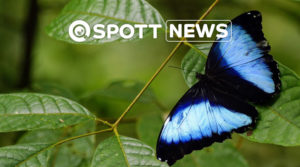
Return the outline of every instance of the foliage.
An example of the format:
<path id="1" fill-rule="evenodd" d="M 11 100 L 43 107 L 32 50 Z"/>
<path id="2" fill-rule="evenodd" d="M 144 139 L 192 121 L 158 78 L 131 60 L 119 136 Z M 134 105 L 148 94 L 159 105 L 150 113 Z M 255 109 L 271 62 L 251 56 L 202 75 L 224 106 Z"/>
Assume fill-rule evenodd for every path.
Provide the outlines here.
<path id="1" fill-rule="evenodd" d="M 27 130 L 46 129 L 53 129 L 78 124 L 84 121 L 89 120 L 96 120 L 95 116 L 92 114 L 79 104 L 73 101 L 60 97 L 50 95 L 27 93 L 13 93 L 11 94 L 4 94 L 0 95 L 0 132 L 15 131 Z"/>
<path id="2" fill-rule="evenodd" d="M 159 161 L 155 158 L 155 150 L 157 137 L 170 108 L 165 106 L 160 99 L 156 97 L 153 89 L 149 89 L 152 79 L 146 83 L 126 79 L 112 82 L 107 87 L 82 96 L 77 95 L 58 84 L 40 83 L 33 84 L 23 93 L 6 93 L 0 94 L 0 132 L 12 132 L 22 137 L 13 145 L 0 147 L 0 166 L 7 167 L 20 166 L 29 167 L 41 166 L 45 167 L 49 166 L 64 167 L 68 166 L 81 167 L 94 167 L 98 166 L 109 167 L 135 166 L 139 167 L 150 166 L 167 166 L 167 164 Z M 73 43 L 68 34 L 68 27 L 74 20 L 85 19 L 91 26 L 97 23 L 121 25 L 125 23 L 130 24 L 138 23 L 149 24 L 165 24 L 159 12 L 145 0 L 72 0 L 65 5 L 61 13 L 51 23 L 47 28 L 47 34 L 55 39 L 64 41 L 68 43 Z M 282 83 L 282 93 L 270 104 L 256 107 L 260 115 L 260 119 L 257 127 L 250 136 L 242 134 L 243 138 L 254 142 L 279 145 L 280 146 L 300 146 L 300 119 L 299 115 L 300 101 L 300 81 L 297 74 L 284 65 L 279 64 Z M 208 148 L 194 152 L 176 163 L 175 166 L 208 166 L 215 167 L 219 166 L 242 167 L 250 166 L 243 155 L 239 151 L 236 143 L 229 141 L 222 143 L 217 143 Z M 189 48 L 181 63 L 184 79 L 187 85 L 191 86 L 196 82 L 195 71 L 204 72 L 205 64 L 210 44 L 195 45 L 185 43 Z M 101 44 L 109 42 L 120 41 L 124 42 L 128 41 L 118 37 L 111 39 L 94 40 L 90 38 L 84 44 Z M 173 50 L 152 78 L 156 78 L 158 74 L 184 42 L 180 42 Z M 109 102 L 122 101 L 128 106 L 123 112 L 117 107 L 121 106 Z M 288 13 L 294 15 L 296 10 L 292 10 Z M 113 111 L 107 112 L 112 105 Z M 133 109 L 136 110 L 134 115 L 131 115 Z M 144 35 L 152 33 L 147 30 Z M 75 78 L 80 80 L 83 75 Z M 136 35 L 133 40 L 138 40 Z M 51 55 L 56 52 L 51 50 Z M 29 93 L 28 91 L 36 92 L 38 93 Z M 131 116 L 126 118 L 127 113 Z M 206 14 L 208 14 L 214 5 Z"/>
<path id="3" fill-rule="evenodd" d="M 119 136 L 114 136 L 107 139 L 97 146 L 92 163 L 91 167 L 96 167 L 100 164 L 104 166 L 110 167 L 121 166 L 119 167 L 126 166 L 135 166 L 139 167 L 148 166 L 167 167 L 167 164 L 159 162 L 155 157 L 154 150 L 149 146 L 144 144 L 140 141 L 136 139 L 131 138 L 122 136 L 118 137 Z"/>

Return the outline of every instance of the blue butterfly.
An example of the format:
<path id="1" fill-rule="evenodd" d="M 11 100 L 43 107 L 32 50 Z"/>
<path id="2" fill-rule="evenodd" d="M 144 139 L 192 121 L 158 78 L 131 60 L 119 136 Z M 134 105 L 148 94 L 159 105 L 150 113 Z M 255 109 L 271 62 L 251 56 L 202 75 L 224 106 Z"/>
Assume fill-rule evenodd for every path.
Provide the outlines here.
<path id="1" fill-rule="evenodd" d="M 197 74 L 196 76 L 199 81 L 187 91 L 174 107 L 166 120 L 158 138 L 157 147 L 157 158 L 162 161 L 166 161 L 170 165 L 174 164 L 177 160 L 190 153 L 194 150 L 198 150 L 211 145 L 215 142 L 221 142 L 230 137 L 232 132 L 242 133 L 250 129 L 254 128 L 258 114 L 255 108 L 247 102 L 259 103 L 263 103 L 272 98 L 275 94 L 279 93 L 281 82 L 279 76 L 280 75 L 277 64 L 269 53 L 270 47 L 264 36 L 261 23 L 262 19 L 260 12 L 256 11 L 250 11 L 237 17 L 232 20 L 232 24 L 228 24 L 228 32 L 232 27 L 232 36 L 230 41 L 230 36 L 222 39 L 216 39 L 219 41 L 213 44 L 208 56 L 205 74 Z"/>

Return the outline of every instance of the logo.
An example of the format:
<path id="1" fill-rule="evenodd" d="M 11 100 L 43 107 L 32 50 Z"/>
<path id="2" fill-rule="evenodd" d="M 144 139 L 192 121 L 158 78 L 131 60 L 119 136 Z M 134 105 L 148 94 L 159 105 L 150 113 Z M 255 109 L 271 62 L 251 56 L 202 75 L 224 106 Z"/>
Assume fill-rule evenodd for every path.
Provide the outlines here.
<path id="1" fill-rule="evenodd" d="M 167 27 L 165 33 L 165 37 L 166 41 L 171 42 L 179 42 L 182 37 L 188 42 L 219 42 L 216 40 L 223 38 L 222 42 L 230 42 L 232 35 L 232 24 L 230 20 L 202 20 L 199 24 L 195 24 L 196 20 L 167 20 Z M 86 22 L 82 20 L 75 20 L 69 27 L 69 35 L 72 40 L 76 42 L 80 42 L 105 39 L 124 39 L 143 38 L 145 31 L 150 33 L 152 29 L 153 39 L 158 39 L 158 29 L 160 29 L 164 26 L 160 24 L 99 24 L 95 24 L 91 26 Z"/>
<path id="2" fill-rule="evenodd" d="M 78 21 L 74 21 L 69 27 L 69 34 L 70 38 L 76 42 L 82 42 L 86 41 L 86 37 L 87 39 L 90 35 L 90 26 L 85 21 L 81 20 L 76 20 Z"/>

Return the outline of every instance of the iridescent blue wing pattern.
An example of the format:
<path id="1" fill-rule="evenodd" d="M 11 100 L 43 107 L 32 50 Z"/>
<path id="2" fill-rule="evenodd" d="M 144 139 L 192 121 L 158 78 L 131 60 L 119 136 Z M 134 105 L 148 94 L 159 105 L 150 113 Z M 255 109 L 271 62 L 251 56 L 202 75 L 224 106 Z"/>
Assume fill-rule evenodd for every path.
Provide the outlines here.
<path id="1" fill-rule="evenodd" d="M 228 24 L 228 31 L 232 30 L 229 37 L 219 39 L 213 44 L 208 56 L 204 75 L 197 75 L 199 81 L 191 88 L 187 92 L 178 102 L 172 110 L 164 124 L 157 142 L 157 158 L 171 165 L 186 154 L 190 153 L 194 150 L 198 150 L 208 146 L 215 142 L 221 142 L 230 136 L 233 131 L 241 133 L 255 127 L 256 119 L 258 114 L 256 110 L 248 101 L 256 103 L 264 103 L 279 92 L 281 84 L 277 64 L 269 53 L 270 47 L 262 32 L 261 15 L 258 11 L 250 11 L 239 16 L 232 20 L 232 24 Z"/>
<path id="2" fill-rule="evenodd" d="M 194 150 L 198 150 L 210 145 L 214 142 L 221 142 L 227 138 L 229 138 L 232 131 L 240 132 L 244 132 L 255 125 L 255 120 L 257 116 L 257 112 L 255 108 L 243 101 L 217 89 L 213 88 L 213 84 L 206 80 L 202 80 L 192 87 L 179 101 L 173 109 L 165 122 L 160 134 L 157 144 L 157 158 L 171 165 L 177 160 Z"/>
<path id="3" fill-rule="evenodd" d="M 279 92 L 281 84 L 279 77 L 279 71 L 277 67 L 277 63 L 273 60 L 272 56 L 268 54 L 270 47 L 264 36 L 261 23 L 262 19 L 260 12 L 256 11 L 250 11 L 239 16 L 232 20 L 232 24 L 228 24 L 228 30 L 232 29 L 232 35 L 222 39 L 219 39 L 219 43 L 214 43 L 209 54 L 206 65 L 206 75 L 214 76 L 214 79 L 218 80 L 222 86 L 232 93 L 240 96 L 240 97 L 253 102 L 263 102 L 269 99 Z M 222 40 L 228 41 L 231 38 L 230 42 L 222 42 Z"/>

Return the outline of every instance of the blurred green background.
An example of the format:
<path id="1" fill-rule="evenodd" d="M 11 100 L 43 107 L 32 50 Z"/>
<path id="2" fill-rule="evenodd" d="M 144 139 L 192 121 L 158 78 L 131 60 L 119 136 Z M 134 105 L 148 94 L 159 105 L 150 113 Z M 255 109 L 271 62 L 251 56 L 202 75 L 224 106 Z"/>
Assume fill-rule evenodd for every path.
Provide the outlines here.
<path id="1" fill-rule="evenodd" d="M 59 13 L 68 0 L 38 0 L 37 27 L 32 36 L 32 53 L 30 59 L 26 59 L 26 46 L 28 39 L 26 28 L 30 22 L 29 15 L 29 0 L 0 0 L 0 93 L 24 91 L 36 91 L 62 95 L 81 102 L 95 113 L 104 118 L 113 121 L 124 109 L 130 101 L 113 101 L 109 99 L 85 99 L 90 95 L 106 87 L 112 82 L 120 80 L 132 80 L 144 83 L 148 80 L 176 44 L 166 42 L 163 33 L 159 34 L 159 38 L 155 40 L 150 36 L 142 40 L 123 43 L 109 43 L 97 46 L 70 44 L 52 39 L 46 35 L 45 28 Z M 249 10 L 260 10 L 263 16 L 263 31 L 271 46 L 271 54 L 279 61 L 300 75 L 300 2 L 296 0 L 221 0 L 206 19 L 230 19 Z M 240 150 L 252 167 L 260 166 L 267 167 L 300 167 L 300 147 L 284 147 L 250 142 L 243 140 Z M 166 67 L 150 87 L 167 113 L 188 88 L 184 81 L 180 70 Z M 165 20 L 170 19 L 198 19 L 213 1 L 209 0 L 147 0 L 161 13 Z M 138 135 L 131 129 L 136 127 L 136 118 L 142 113 L 160 109 L 156 107 L 139 104 L 133 110 L 122 125 L 120 133 L 135 137 Z M 0 138 L 0 146 L 14 144 L 23 133 L 1 133 Z M 180 67 L 181 60 L 188 48 L 184 45 L 168 65 Z M 24 69 L 29 64 L 28 78 L 24 80 Z M 237 141 L 241 139 L 236 135 L 233 141 Z"/>

